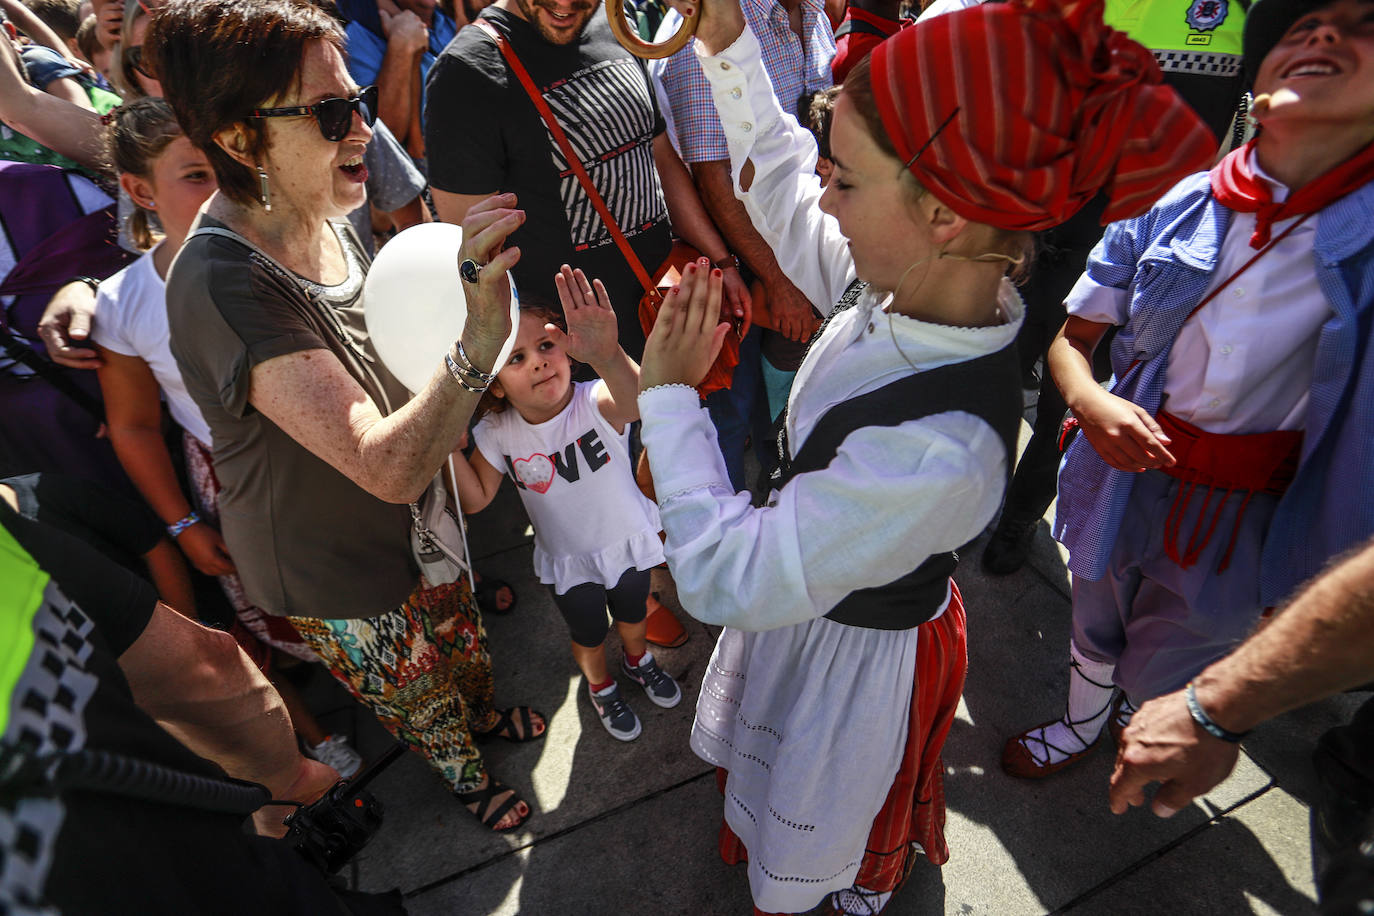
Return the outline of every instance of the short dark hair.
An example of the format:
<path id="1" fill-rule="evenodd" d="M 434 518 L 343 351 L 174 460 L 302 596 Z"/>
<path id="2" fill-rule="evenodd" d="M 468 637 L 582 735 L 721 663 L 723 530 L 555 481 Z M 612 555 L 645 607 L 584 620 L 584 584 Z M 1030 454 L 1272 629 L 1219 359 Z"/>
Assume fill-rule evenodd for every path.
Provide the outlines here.
<path id="1" fill-rule="evenodd" d="M 82 0 L 23 0 L 24 4 L 28 8 L 63 40 L 74 39 L 80 26 L 79 11 Z"/>
<path id="2" fill-rule="evenodd" d="M 238 204 L 249 204 L 258 198 L 255 171 L 238 162 L 215 143 L 214 133 L 243 122 L 251 153 L 256 159 L 266 147 L 263 132 L 246 118 L 250 111 L 299 87 L 305 50 L 311 41 L 326 41 L 343 51 L 344 34 L 330 16 L 308 0 L 173 0 L 156 12 L 144 42 L 144 59 L 161 83 L 166 97 L 190 142 L 205 152 L 218 181 L 220 191 Z"/>

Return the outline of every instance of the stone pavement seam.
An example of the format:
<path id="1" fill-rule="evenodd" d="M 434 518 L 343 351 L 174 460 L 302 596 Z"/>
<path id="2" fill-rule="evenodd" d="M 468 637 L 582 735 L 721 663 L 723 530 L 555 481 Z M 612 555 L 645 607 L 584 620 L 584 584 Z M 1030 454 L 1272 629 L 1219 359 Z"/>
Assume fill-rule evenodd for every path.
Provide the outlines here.
<path id="1" fill-rule="evenodd" d="M 1216 812 L 1206 821 L 1100 882 L 1049 913 L 1048 916 L 1060 916 L 1089 901 L 1131 875 L 1168 854 L 1175 849 L 1219 824 L 1227 817 L 1244 806 L 1258 799 L 1277 787 L 1271 776 L 1269 783 L 1227 808 Z"/>
<path id="2" fill-rule="evenodd" d="M 714 776 L 714 767 L 703 772 L 639 797 L 627 801 L 614 808 L 603 811 L 592 817 L 549 834 L 537 838 L 528 843 L 513 847 L 499 854 L 413 889 L 403 894 L 406 899 L 414 898 L 489 867 L 523 851 L 547 842 L 557 840 L 620 814 L 642 803 L 656 799 L 692 784 Z"/>

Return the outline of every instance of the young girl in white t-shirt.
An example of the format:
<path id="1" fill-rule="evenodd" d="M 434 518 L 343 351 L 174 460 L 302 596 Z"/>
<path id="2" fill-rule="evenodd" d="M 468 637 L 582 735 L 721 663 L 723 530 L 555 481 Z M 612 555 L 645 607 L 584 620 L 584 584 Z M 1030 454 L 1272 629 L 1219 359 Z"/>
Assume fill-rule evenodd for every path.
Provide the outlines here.
<path id="1" fill-rule="evenodd" d="M 276 676 L 274 654 L 283 652 L 305 662 L 318 660 L 286 620 L 269 616 L 247 599 L 218 526 L 218 483 L 213 470 L 210 429 L 188 393 L 170 349 L 164 278 L 206 199 L 216 190 L 217 182 L 206 156 L 186 139 L 168 104 L 161 99 L 144 97 L 113 110 L 106 128 L 107 155 L 135 208 L 127 228 L 144 255 L 99 285 L 93 334 L 101 362 L 98 374 L 106 409 L 109 437 L 123 468 L 189 561 L 202 573 L 217 577 L 237 617 L 231 631 L 238 643 L 279 689 L 309 754 L 349 777 L 363 761 L 342 735 L 327 735 L 290 682 Z M 170 416 L 182 427 L 184 456 L 195 504 L 181 488 L 163 430 L 162 400 L 164 396 Z M 149 213 L 156 213 L 164 233 L 159 239 L 150 228 Z M 195 617 L 187 595 L 176 609 Z"/>
<path id="2" fill-rule="evenodd" d="M 682 698 L 678 685 L 657 665 L 645 642 L 645 615 L 651 569 L 664 561 L 656 506 L 636 488 L 628 447 L 628 426 L 638 418 L 637 397 L 639 367 L 618 344 L 616 319 L 603 286 L 565 265 L 555 280 L 569 330 L 563 331 L 552 308 L 523 306 L 514 349 L 477 409 L 481 420 L 474 430 L 475 448 L 469 462 L 457 462 L 457 489 L 462 510 L 471 514 L 490 504 L 505 474 L 514 482 L 535 530 L 534 564 L 570 629 L 573 657 L 587 679 L 592 703 L 604 727 L 618 740 L 631 741 L 641 733 L 640 721 L 621 695 L 607 665 L 604 648 L 608 605 L 625 649 L 621 669 L 659 707 L 674 707 Z M 572 382 L 572 358 L 588 364 L 601 378 L 596 382 Z"/>

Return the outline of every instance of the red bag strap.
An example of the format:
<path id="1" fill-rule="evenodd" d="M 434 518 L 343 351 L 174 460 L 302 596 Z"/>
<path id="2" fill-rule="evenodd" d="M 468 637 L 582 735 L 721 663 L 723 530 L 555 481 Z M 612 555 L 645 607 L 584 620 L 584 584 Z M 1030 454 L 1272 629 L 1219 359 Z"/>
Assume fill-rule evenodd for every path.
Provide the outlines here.
<path id="1" fill-rule="evenodd" d="M 613 239 L 646 293 L 656 289 L 656 285 L 631 247 L 571 146 L 560 125 L 530 76 L 504 36 L 490 22 L 479 18 L 473 23 L 493 39 L 512 71 L 516 76 L 551 133 L 595 209 L 607 227 Z"/>

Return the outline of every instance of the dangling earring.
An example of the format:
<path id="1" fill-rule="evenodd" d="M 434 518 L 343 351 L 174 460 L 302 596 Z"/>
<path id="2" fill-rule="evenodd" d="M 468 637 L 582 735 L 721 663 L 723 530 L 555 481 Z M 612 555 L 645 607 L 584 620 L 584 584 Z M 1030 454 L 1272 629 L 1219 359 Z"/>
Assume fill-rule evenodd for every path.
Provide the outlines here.
<path id="1" fill-rule="evenodd" d="M 270 187 L 267 174 L 260 164 L 256 168 L 260 186 L 260 201 L 267 213 L 272 212 Z"/>

